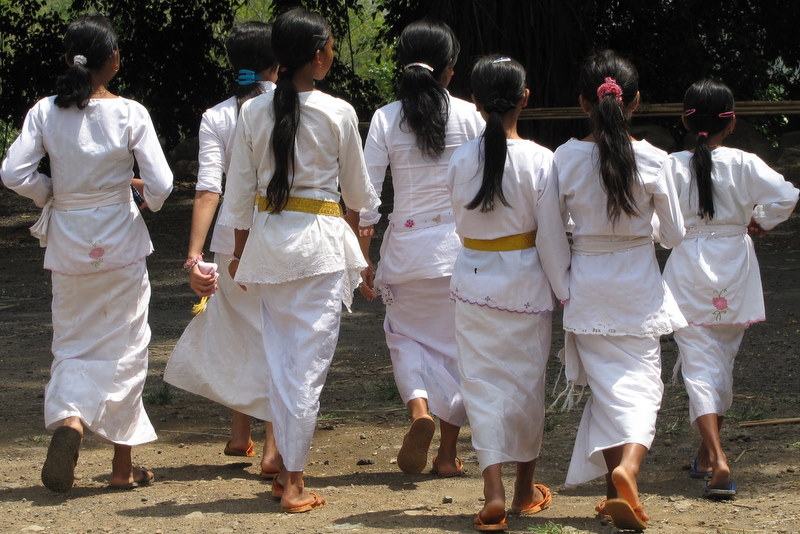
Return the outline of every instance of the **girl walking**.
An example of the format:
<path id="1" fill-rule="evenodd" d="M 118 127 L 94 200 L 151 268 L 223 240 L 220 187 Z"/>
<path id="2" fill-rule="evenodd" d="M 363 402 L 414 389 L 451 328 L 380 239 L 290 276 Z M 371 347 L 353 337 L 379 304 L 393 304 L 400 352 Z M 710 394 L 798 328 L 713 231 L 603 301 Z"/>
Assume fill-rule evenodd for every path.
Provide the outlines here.
<path id="1" fill-rule="evenodd" d="M 732 404 L 733 365 L 746 328 L 751 324 L 766 320 L 759 268 L 752 241 L 747 231 L 760 236 L 790 216 L 798 199 L 798 190 L 755 155 L 723 146 L 724 139 L 735 129 L 736 120 L 733 94 L 722 82 L 706 79 L 691 85 L 684 97 L 683 124 L 698 137 L 694 149 L 671 154 L 664 168 L 664 174 L 676 187 L 686 227 L 686 238 L 672 251 L 663 275 L 690 326 L 674 333 L 680 353 L 676 371 L 680 367 L 690 402 L 690 420 L 700 433 L 702 440 L 690 474 L 695 478 L 710 478 L 702 495 L 708 498 L 732 498 L 737 492 L 720 439 L 720 431 L 726 412 Z"/>
<path id="2" fill-rule="evenodd" d="M 591 120 L 592 132 L 582 140 L 571 139 L 555 151 L 562 212 L 574 222 L 569 302 L 565 305 L 563 321 L 567 334 L 565 344 L 568 377 L 584 377 L 593 392 L 585 406 L 565 484 L 572 486 L 606 475 L 608 497 L 598 505 L 598 513 L 611 516 L 617 528 L 646 528 L 648 517 L 639 501 L 637 478 L 642 461 L 653 440 L 662 391 L 659 337 L 685 324 L 663 282 L 654 252 L 652 219 L 654 211 L 660 222 L 660 239 L 665 247 L 677 246 L 683 236 L 683 223 L 674 186 L 659 173 L 667 153 L 629 135 L 628 119 L 639 103 L 638 75 L 633 64 L 608 50 L 591 55 L 583 64 L 580 75 L 580 104 Z"/>
<path id="3" fill-rule="evenodd" d="M 165 369 L 164 380 L 178 387 L 213 400 L 233 409 L 231 436 L 223 452 L 230 456 L 254 456 L 254 444 L 251 438 L 250 417 L 265 420 L 265 439 L 261 464 L 261 478 L 270 479 L 277 473 L 280 464 L 272 431 L 267 392 L 268 374 L 261 333 L 260 300 L 254 292 L 246 292 L 233 281 L 227 269 L 234 247 L 234 229 L 216 223 L 209 249 L 215 253 L 214 262 L 223 267 L 212 273 L 202 273 L 203 248 L 223 190 L 223 177 L 229 167 L 238 113 L 242 105 L 251 98 L 274 89 L 278 66 L 271 48 L 272 26 L 259 22 L 247 22 L 234 27 L 226 41 L 228 59 L 236 74 L 234 95 L 206 111 L 202 117 L 199 133 L 200 151 L 198 176 L 187 259 L 184 267 L 188 269 L 190 286 L 199 297 L 209 298 L 204 311 L 194 318 L 178 341 Z"/>
<path id="4" fill-rule="evenodd" d="M 543 434 L 545 371 L 550 348 L 553 289 L 561 302 L 569 299 L 569 247 L 559 210 L 557 180 L 553 170 L 553 152 L 520 137 L 516 129 L 517 120 L 529 97 L 523 66 L 511 58 L 494 56 L 478 59 L 470 77 L 475 103 L 486 121 L 486 128 L 481 138 L 469 141 L 456 150 L 449 164 L 447 178 L 458 232 L 465 243 L 456 260 L 451 285 L 451 294 L 455 299 L 455 318 L 461 389 L 484 482 L 484 505 L 473 521 L 477 531 L 498 531 L 507 529 L 505 492 L 501 477 L 502 462 L 516 462 L 517 473 L 511 512 L 530 516 L 548 507 L 553 495 L 545 485 L 532 483 Z"/>
<path id="5" fill-rule="evenodd" d="M 457 457 L 457 437 L 466 417 L 459 388 L 455 334 L 454 304 L 449 297 L 450 279 L 456 257 L 461 246 L 455 228 L 453 212 L 445 181 L 448 162 L 455 148 L 479 135 L 484 123 L 473 105 L 450 95 L 447 89 L 461 47 L 449 26 L 431 21 L 418 21 L 403 29 L 398 46 L 398 58 L 403 69 L 398 88 L 399 100 L 381 108 L 374 115 L 365 147 L 365 158 L 372 183 L 379 195 L 382 189 L 387 166 L 391 168 L 394 208 L 381 248 L 375 286 L 381 293 L 386 306 L 384 329 L 400 396 L 409 409 L 412 422 L 398 453 L 397 464 L 404 473 L 418 474 L 426 467 L 428 450 L 436 429 L 431 413 L 440 419 L 441 441 L 431 471 L 441 477 L 459 476 L 463 473 L 462 461 Z M 362 249 L 367 257 L 374 224 L 381 218 L 376 209 L 360 213 L 359 232 Z M 375 294 L 367 287 L 367 298 Z"/>
<path id="6" fill-rule="evenodd" d="M 323 506 L 326 499 L 304 488 L 304 472 L 319 408 L 319 399 L 337 342 L 342 304 L 349 307 L 362 270 L 367 268 L 355 235 L 341 215 L 339 188 L 346 205 L 356 210 L 377 208 L 379 202 L 365 169 L 355 110 L 347 103 L 314 89 L 314 81 L 324 78 L 333 62 L 333 38 L 327 21 L 319 15 L 297 8 L 280 15 L 273 25 L 273 49 L 280 66 L 276 88 L 243 104 L 238 122 L 221 224 L 236 228 L 233 257 L 229 265 L 231 277 L 259 296 L 264 345 L 269 371 L 268 397 L 278 451 L 283 463 L 273 483 L 273 496 L 280 498 L 284 512 L 304 512 Z M 254 204 L 259 212 L 253 216 Z"/>
<path id="7" fill-rule="evenodd" d="M 81 439 L 86 428 L 114 445 L 110 488 L 129 488 L 152 481 L 153 473 L 146 468 L 132 466 L 131 447 L 157 439 L 141 401 L 147 371 L 150 331 L 147 320 L 150 291 L 145 259 L 153 250 L 145 224 L 132 197 L 132 181 L 150 209 L 157 212 L 172 189 L 172 177 L 147 110 L 138 103 L 111 93 L 107 86 L 119 71 L 120 59 L 117 37 L 109 21 L 101 15 L 84 16 L 69 24 L 64 40 L 67 71 L 57 79 L 57 95 L 41 99 L 27 114 L 21 133 L 10 148 L 0 171 L 5 185 L 45 208 L 32 232 L 46 249 L 43 268 L 52 271 L 52 314 L 53 332 L 51 378 L 45 390 L 45 425 L 54 432 L 41 475 L 44 485 L 53 491 L 66 492 L 72 487 Z M 52 177 L 37 173 L 37 166 L 46 153 L 49 157 Z M 138 165 L 141 179 L 133 180 L 134 158 Z"/>

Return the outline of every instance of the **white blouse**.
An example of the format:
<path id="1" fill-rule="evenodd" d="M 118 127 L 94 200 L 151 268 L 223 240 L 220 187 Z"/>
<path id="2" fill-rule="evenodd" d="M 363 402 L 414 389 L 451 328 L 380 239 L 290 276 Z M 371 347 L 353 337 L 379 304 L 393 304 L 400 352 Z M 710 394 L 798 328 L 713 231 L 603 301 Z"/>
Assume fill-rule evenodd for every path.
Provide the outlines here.
<path id="1" fill-rule="evenodd" d="M 478 208 L 471 210 L 464 207 L 474 199 L 482 183 L 483 163 L 480 138 L 466 143 L 456 150 L 449 164 L 447 178 L 459 235 L 463 238 L 490 239 L 536 231 L 536 247 L 531 249 L 497 252 L 479 251 L 462 248 L 455 265 L 451 283 L 451 296 L 464 302 L 511 312 L 526 313 L 550 312 L 553 308 L 552 287 L 559 300 L 569 300 L 569 273 L 570 251 L 559 208 L 557 177 L 554 170 L 552 151 L 527 140 L 509 140 L 502 187 L 506 199 L 511 206 L 505 206 L 495 197 L 495 209 L 485 214 Z"/>
<path id="2" fill-rule="evenodd" d="M 570 218 L 574 222 L 572 263 L 570 273 L 570 300 L 565 306 L 563 321 L 565 330 L 580 334 L 645 336 L 665 334 L 685 324 L 661 277 L 652 242 L 653 227 L 652 222 L 654 212 L 659 219 L 661 243 L 668 248 L 677 245 L 683 237 L 683 222 L 674 185 L 663 177 L 659 172 L 668 154 L 644 141 L 634 141 L 633 145 L 640 181 L 633 187 L 633 195 L 638 212 L 635 216 L 621 215 L 614 225 L 606 215 L 606 194 L 601 183 L 599 172 L 599 159 L 595 143 L 571 139 L 557 149 L 554 156 L 558 175 L 561 210 L 565 222 Z"/>
<path id="3" fill-rule="evenodd" d="M 378 195 L 382 192 L 387 167 L 391 167 L 391 175 L 394 194 L 389 226 L 383 240 L 375 285 L 402 283 L 415 280 L 449 276 L 461 245 L 455 230 L 451 205 L 446 183 L 447 166 L 453 152 L 465 142 L 480 136 L 485 123 L 473 104 L 453 97 L 448 94 L 450 110 L 446 126 L 445 151 L 435 160 L 431 160 L 418 148 L 415 134 L 406 126 L 402 125 L 402 103 L 396 100 L 374 112 L 364 150 L 365 160 L 371 181 Z M 375 224 L 381 218 L 377 210 L 366 210 L 361 213 L 362 225 Z"/>
<path id="4" fill-rule="evenodd" d="M 683 151 L 671 155 L 662 171 L 666 178 L 675 185 L 683 214 L 687 233 L 683 242 L 672 251 L 664 272 L 665 279 L 688 321 L 695 325 L 736 324 L 746 325 L 766 319 L 759 267 L 752 241 L 745 231 L 752 216 L 766 231 L 790 217 L 798 199 L 798 189 L 769 167 L 756 155 L 732 148 L 720 147 L 712 151 L 712 185 L 715 213 L 712 220 L 700 219 L 696 187 L 693 183 L 692 152 Z"/>
<path id="5" fill-rule="evenodd" d="M 273 91 L 251 99 L 242 106 L 236 132 L 227 184 L 226 198 L 220 214 L 220 224 L 250 231 L 236 278 L 241 283 L 280 283 L 321 274 L 366 267 L 355 235 L 343 218 L 289 211 L 279 213 L 259 212 L 253 218 L 253 208 L 257 192 L 264 195 L 273 174 L 274 160 L 271 145 L 273 123 Z M 380 201 L 369 181 L 364 162 L 356 113 L 350 104 L 320 91 L 300 92 L 300 119 L 296 139 L 294 169 L 290 192 L 292 196 L 339 202 L 339 187 L 345 204 L 352 209 L 377 209 Z"/>
<path id="6" fill-rule="evenodd" d="M 236 97 L 232 97 L 206 110 L 202 117 L 199 130 L 199 167 L 196 187 L 196 191 L 208 191 L 219 194 L 223 194 L 223 176 L 229 168 L 238 114 L 237 101 Z M 218 252 L 224 254 L 232 254 L 234 247 L 234 234 L 233 229 L 224 227 L 217 222 L 214 227 L 210 248 L 211 252 Z M 272 91 L 275 85 L 272 81 L 259 82 L 265 92 Z"/>
<path id="7" fill-rule="evenodd" d="M 159 210 L 172 189 L 172 176 L 147 110 L 137 102 L 123 98 L 91 99 L 85 109 L 57 107 L 54 102 L 55 96 L 38 101 L 27 115 L 19 136 L 9 149 L 0 173 L 6 186 L 50 210 L 44 268 L 70 275 L 91 274 L 123 267 L 145 258 L 153 249 L 146 226 L 129 192 L 135 160 L 144 184 L 144 197 L 151 211 Z M 45 154 L 49 155 L 52 178 L 37 172 L 38 164 Z"/>

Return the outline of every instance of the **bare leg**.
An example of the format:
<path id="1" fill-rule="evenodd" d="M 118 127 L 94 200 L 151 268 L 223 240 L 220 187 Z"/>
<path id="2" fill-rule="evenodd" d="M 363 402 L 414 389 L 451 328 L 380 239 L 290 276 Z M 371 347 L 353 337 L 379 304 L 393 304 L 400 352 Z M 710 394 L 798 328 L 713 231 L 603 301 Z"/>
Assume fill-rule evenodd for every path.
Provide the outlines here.
<path id="1" fill-rule="evenodd" d="M 251 425 L 249 416 L 234 410 L 232 412 L 231 439 L 228 443 L 228 447 L 232 449 L 244 451 L 248 449 L 251 439 Z"/>
<path id="2" fill-rule="evenodd" d="M 480 519 L 485 523 L 499 523 L 505 516 L 505 492 L 501 476 L 501 472 L 502 464 L 493 464 L 484 469 L 482 474 L 484 483 L 484 494 L 485 500 L 483 508 L 479 513 Z"/>
<path id="3" fill-rule="evenodd" d="M 304 471 L 286 471 L 283 466 L 278 477 L 279 482 L 283 487 L 283 494 L 281 498 L 281 507 L 286 511 L 309 511 L 325 504 L 325 499 L 304 489 Z M 307 505 L 309 508 L 304 509 Z"/>
<path id="4" fill-rule="evenodd" d="M 713 472 L 709 487 L 714 488 L 726 489 L 730 487 L 730 470 L 726 456 L 721 446 L 720 431 L 722 424 L 724 418 L 714 414 L 707 414 L 699 417 L 695 420 L 702 439 L 702 443 L 698 455 L 698 470 L 700 470 L 702 464 L 704 468 L 710 468 Z M 702 459 L 705 463 L 701 464 L 701 455 L 705 452 L 705 456 Z"/>
<path id="5" fill-rule="evenodd" d="M 114 444 L 114 456 L 112 460 L 112 472 L 109 485 L 113 487 L 127 487 L 134 483 L 143 484 L 149 483 L 154 477 L 153 473 L 142 467 L 134 467 L 132 464 L 132 447 L 127 445 Z"/>
<path id="6" fill-rule="evenodd" d="M 435 461 L 436 465 L 434 466 L 437 472 L 446 476 L 448 474 L 459 473 L 462 468 L 461 464 L 456 462 L 457 450 L 457 443 L 460 430 L 460 427 L 449 423 L 440 419 L 440 443 Z"/>
<path id="7" fill-rule="evenodd" d="M 407 404 L 410 414 L 412 421 L 420 417 L 429 415 L 428 412 L 428 408 L 427 399 L 419 397 L 409 401 Z"/>
<path id="8" fill-rule="evenodd" d="M 279 472 L 282 462 L 279 452 L 278 453 L 273 431 L 273 426 L 271 422 L 267 421 L 264 423 L 265 437 L 261 462 L 261 476 L 266 478 L 266 475 L 270 477 L 275 473 Z"/>
<path id="9" fill-rule="evenodd" d="M 512 511 L 517 510 L 522 510 L 542 501 L 544 497 L 538 489 L 534 488 L 534 476 L 537 460 L 535 459 L 528 462 L 517 462 L 516 467 L 516 475 L 514 492 L 514 496 L 511 507 Z"/>
<path id="10" fill-rule="evenodd" d="M 609 474 L 606 478 L 607 482 L 607 499 L 620 498 L 628 502 L 633 509 L 641 505 L 638 494 L 638 486 L 637 479 L 641 464 L 647 452 L 647 448 L 640 444 L 629 443 L 603 451 Z M 646 522 L 650 518 L 642 511 L 639 516 Z"/>

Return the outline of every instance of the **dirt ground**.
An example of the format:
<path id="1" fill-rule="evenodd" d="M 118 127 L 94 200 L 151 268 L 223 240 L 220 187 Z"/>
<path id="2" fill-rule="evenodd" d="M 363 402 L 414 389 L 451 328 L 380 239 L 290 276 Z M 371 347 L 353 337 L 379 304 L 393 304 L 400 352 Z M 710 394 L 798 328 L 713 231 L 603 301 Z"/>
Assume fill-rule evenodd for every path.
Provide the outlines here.
<path id="1" fill-rule="evenodd" d="M 110 471 L 111 447 L 88 435 L 78 465 L 76 486 L 66 495 L 52 493 L 40 483 L 40 471 L 50 437 L 43 427 L 42 400 L 50 363 L 50 278 L 41 268 L 43 252 L 27 230 L 39 214 L 32 204 L 0 189 L 0 374 L 2 381 L 0 411 L 0 531 L 66 533 L 129 532 L 152 533 L 306 532 L 433 533 L 472 532 L 471 517 L 481 507 L 482 484 L 468 426 L 463 431 L 459 450 L 468 471 L 466 477 L 443 480 L 430 475 L 406 476 L 397 469 L 394 460 L 407 424 L 406 413 L 396 392 L 382 329 L 383 305 L 357 299 L 353 313 L 344 317 L 338 349 L 322 398 L 322 408 L 307 472 L 307 485 L 327 497 L 328 506 L 308 514 L 285 515 L 269 495 L 269 485 L 259 480 L 258 458 L 239 461 L 221 454 L 228 435 L 229 411 L 206 400 L 164 385 L 161 375 L 172 347 L 190 319 L 189 309 L 195 300 L 180 265 L 184 258 L 191 208 L 191 190 L 187 184 L 178 188 L 161 212 L 145 216 L 157 251 L 148 260 L 152 284 L 150 370 L 144 397 L 160 440 L 134 449 L 135 460 L 154 469 L 157 479 L 152 486 L 124 492 L 105 489 Z M 798 333 L 800 327 L 800 213 L 757 243 L 767 301 L 768 321 L 748 329 L 736 366 L 736 397 L 723 435 L 740 494 L 733 502 L 717 503 L 700 499 L 703 482 L 688 478 L 688 467 L 698 441 L 687 420 L 687 398 L 682 384 L 668 385 L 677 350 L 672 339 L 663 339 L 664 380 L 667 386 L 656 439 L 644 465 L 640 485 L 653 533 L 703 533 L 800 532 L 800 424 L 788 424 L 739 428 L 740 421 L 800 416 Z M 605 490 L 601 481 L 574 489 L 562 488 L 580 411 L 548 414 L 542 454 L 538 462 L 537 479 L 557 492 L 551 507 L 533 518 L 510 517 L 511 531 L 612 533 L 614 528 L 593 518 L 595 505 Z M 547 376 L 551 392 L 560 367 L 553 357 Z M 562 335 L 554 335 L 553 355 L 561 345 Z M 507 488 L 512 488 L 513 469 L 506 469 Z M 554 316 L 554 332 L 560 332 L 560 317 Z M 254 422 L 254 435 L 261 436 L 261 426 Z"/>

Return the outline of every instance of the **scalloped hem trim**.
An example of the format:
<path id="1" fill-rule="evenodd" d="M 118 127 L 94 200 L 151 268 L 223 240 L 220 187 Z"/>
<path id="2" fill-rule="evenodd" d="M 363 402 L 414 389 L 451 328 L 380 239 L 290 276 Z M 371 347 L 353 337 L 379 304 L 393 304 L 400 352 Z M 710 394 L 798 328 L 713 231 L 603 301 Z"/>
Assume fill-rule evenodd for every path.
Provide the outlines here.
<path id="1" fill-rule="evenodd" d="M 688 321 L 689 324 L 693 326 L 709 327 L 716 326 L 743 326 L 746 328 L 753 324 L 767 321 L 764 317 L 759 319 L 751 320 L 751 321 L 728 323 L 703 323 Z"/>
<path id="2" fill-rule="evenodd" d="M 471 301 L 467 299 L 460 297 L 454 293 L 450 292 L 450 296 L 453 301 L 457 300 L 467 304 L 480 306 L 496 310 L 501 311 L 512 313 L 532 315 L 537 315 L 541 314 L 552 313 L 553 309 L 546 310 L 530 311 L 522 311 L 505 308 L 502 307 L 492 306 L 488 304 L 475 301 Z"/>
<path id="3" fill-rule="evenodd" d="M 151 253 L 148 254 L 133 261 L 127 264 L 112 268 L 99 270 L 93 272 L 85 273 L 70 273 L 44 267 L 45 270 L 49 270 L 52 272 L 67 276 L 87 276 L 109 272 L 119 270 L 130 266 L 145 260 Z"/>
<path id="4" fill-rule="evenodd" d="M 672 329 L 668 329 L 664 331 L 646 332 L 638 332 L 634 333 L 630 332 L 606 331 L 582 331 L 582 329 L 575 329 L 564 326 L 562 330 L 578 335 L 587 335 L 610 336 L 616 336 L 649 337 L 656 337 L 670 334 L 679 328 Z"/>

